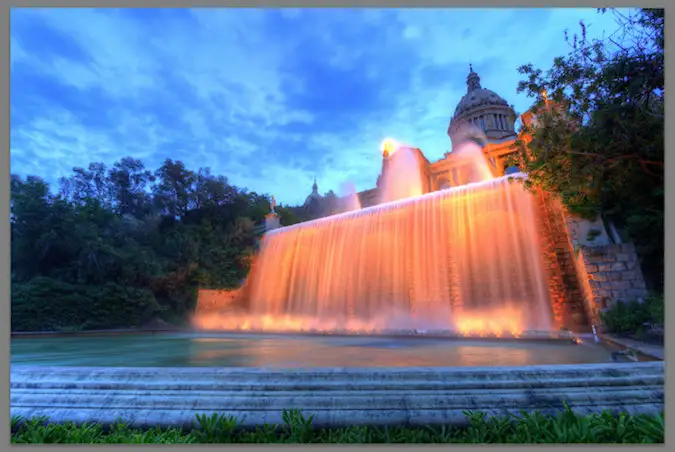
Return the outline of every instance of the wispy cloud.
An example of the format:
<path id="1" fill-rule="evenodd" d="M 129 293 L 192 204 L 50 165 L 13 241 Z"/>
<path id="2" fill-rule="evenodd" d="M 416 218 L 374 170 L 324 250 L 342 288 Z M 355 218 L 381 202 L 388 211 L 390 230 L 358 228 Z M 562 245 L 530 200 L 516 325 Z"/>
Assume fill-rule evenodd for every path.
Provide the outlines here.
<path id="1" fill-rule="evenodd" d="M 356 10 L 154 9 L 14 9 L 11 13 L 11 163 L 13 173 L 41 175 L 51 182 L 94 160 L 110 164 L 127 154 L 141 159 L 153 170 L 166 158 L 183 160 L 191 169 L 208 166 L 237 185 L 276 196 L 283 203 L 299 203 L 305 198 L 316 175 L 322 191 L 337 190 L 345 179 L 353 180 L 359 190 L 373 187 L 380 168 L 379 142 L 390 135 L 420 147 L 432 161 L 448 150 L 447 124 L 464 91 L 469 61 L 481 77 L 484 87 L 494 90 L 523 111 L 532 101 L 516 93 L 518 65 L 531 62 L 546 69 L 555 57 L 569 51 L 563 39 L 563 29 L 575 30 L 580 19 L 590 24 L 589 33 L 596 35 L 616 28 L 611 15 L 601 16 L 591 9 L 450 9 L 440 10 L 360 9 Z"/>

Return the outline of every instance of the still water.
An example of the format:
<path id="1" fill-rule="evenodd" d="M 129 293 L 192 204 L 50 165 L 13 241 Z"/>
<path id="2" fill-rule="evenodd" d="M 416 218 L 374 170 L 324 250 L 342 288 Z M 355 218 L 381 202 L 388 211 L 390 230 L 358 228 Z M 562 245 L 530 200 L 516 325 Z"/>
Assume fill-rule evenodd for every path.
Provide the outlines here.
<path id="1" fill-rule="evenodd" d="M 611 347 L 589 341 L 580 345 L 564 342 L 543 341 L 533 342 L 413 338 L 310 336 L 236 334 L 161 333 L 155 334 L 86 335 L 14 337 L 11 343 L 11 365 L 158 367 L 284 367 L 289 368 L 318 367 L 477 366 L 513 366 L 557 364 L 597 363 L 610 361 Z"/>

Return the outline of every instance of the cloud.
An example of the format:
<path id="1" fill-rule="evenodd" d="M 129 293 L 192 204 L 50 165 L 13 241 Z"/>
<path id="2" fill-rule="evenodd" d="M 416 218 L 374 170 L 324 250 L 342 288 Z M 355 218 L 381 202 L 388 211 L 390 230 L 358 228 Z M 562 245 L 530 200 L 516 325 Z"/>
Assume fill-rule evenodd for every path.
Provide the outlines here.
<path id="1" fill-rule="evenodd" d="M 11 169 L 14 173 L 39 175 L 54 183 L 73 168 L 97 160 L 109 165 L 129 154 L 155 170 L 165 158 L 183 160 L 190 169 L 209 166 L 214 173 L 226 175 L 234 184 L 260 192 L 274 194 L 281 203 L 300 203 L 308 193 L 315 175 L 321 191 L 338 190 L 347 178 L 361 190 L 373 187 L 382 163 L 378 148 L 383 137 L 391 136 L 422 148 L 430 160 L 438 159 L 450 148 L 446 129 L 455 106 L 466 90 L 465 82 L 469 61 L 480 75 L 483 86 L 496 91 L 523 112 L 531 101 L 516 93 L 518 65 L 530 62 L 547 69 L 555 56 L 567 53 L 562 30 L 576 28 L 580 18 L 591 23 L 591 35 L 615 28 L 611 18 L 589 9 L 412 9 L 267 9 L 69 9 L 13 9 L 11 15 Z"/>

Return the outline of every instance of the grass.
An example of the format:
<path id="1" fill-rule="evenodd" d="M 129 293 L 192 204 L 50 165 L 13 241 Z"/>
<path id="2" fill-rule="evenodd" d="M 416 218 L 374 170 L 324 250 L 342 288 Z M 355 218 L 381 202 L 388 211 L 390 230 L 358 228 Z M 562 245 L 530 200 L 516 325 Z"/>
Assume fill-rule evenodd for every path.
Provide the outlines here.
<path id="1" fill-rule="evenodd" d="M 12 443 L 125 443 L 175 444 L 206 443 L 320 443 L 329 444 L 396 443 L 469 443 L 479 444 L 496 443 L 558 443 L 664 443 L 664 415 L 651 416 L 647 415 L 632 416 L 625 414 L 613 415 L 609 412 L 580 416 L 567 407 L 557 415 L 544 415 L 537 412 L 508 417 L 488 417 L 482 413 L 466 412 L 469 422 L 467 427 L 438 426 L 428 427 L 374 427 L 358 426 L 345 428 L 321 429 L 312 426 L 312 417 L 306 417 L 298 410 L 283 411 L 283 425 L 266 425 L 250 430 L 240 428 L 238 419 L 220 414 L 198 416 L 191 429 L 162 428 L 134 429 L 121 422 L 107 428 L 93 424 L 76 425 L 72 423 L 60 424 L 48 423 L 46 419 L 24 420 L 16 417 L 11 419 Z"/>

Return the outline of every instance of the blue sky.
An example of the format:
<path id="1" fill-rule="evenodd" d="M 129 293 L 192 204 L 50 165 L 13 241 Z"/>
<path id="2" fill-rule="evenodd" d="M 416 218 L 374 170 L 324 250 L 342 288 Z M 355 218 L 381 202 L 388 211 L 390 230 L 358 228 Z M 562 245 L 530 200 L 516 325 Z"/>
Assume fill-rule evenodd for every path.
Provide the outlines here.
<path id="1" fill-rule="evenodd" d="M 84 166 L 93 161 L 111 164 L 125 155 L 140 159 L 154 171 L 166 157 L 184 161 L 189 168 L 210 167 L 214 173 L 225 175 L 237 186 L 275 195 L 280 203 L 300 203 L 311 190 L 313 176 L 317 177 L 320 191 L 338 190 L 349 179 L 361 190 L 373 187 L 381 166 L 380 142 L 389 136 L 421 148 L 431 161 L 439 159 L 451 146 L 445 130 L 457 103 L 466 90 L 465 81 L 470 61 L 485 87 L 494 90 L 522 112 L 533 102 L 522 94 L 517 96 L 518 66 L 529 62 L 547 69 L 554 58 L 569 51 L 562 34 L 566 28 L 576 32 L 580 18 L 590 25 L 589 34 L 611 33 L 616 27 L 611 15 L 598 15 L 594 9 L 311 9 L 191 9 L 62 9 L 14 9 L 11 13 L 11 172 L 23 175 L 38 175 L 53 183 L 76 166 Z"/>

